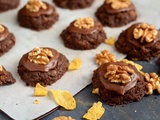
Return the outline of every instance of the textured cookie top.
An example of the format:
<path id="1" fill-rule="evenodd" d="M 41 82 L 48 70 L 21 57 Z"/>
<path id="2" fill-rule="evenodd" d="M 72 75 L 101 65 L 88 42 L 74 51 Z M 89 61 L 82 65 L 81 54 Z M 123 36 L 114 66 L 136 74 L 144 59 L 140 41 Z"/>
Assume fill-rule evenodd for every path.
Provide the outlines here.
<path id="1" fill-rule="evenodd" d="M 37 12 L 41 9 L 45 9 L 43 10 L 47 9 L 47 5 L 40 0 L 29 0 L 27 4 L 26 3 L 26 7 L 29 11 L 33 12 Z"/>

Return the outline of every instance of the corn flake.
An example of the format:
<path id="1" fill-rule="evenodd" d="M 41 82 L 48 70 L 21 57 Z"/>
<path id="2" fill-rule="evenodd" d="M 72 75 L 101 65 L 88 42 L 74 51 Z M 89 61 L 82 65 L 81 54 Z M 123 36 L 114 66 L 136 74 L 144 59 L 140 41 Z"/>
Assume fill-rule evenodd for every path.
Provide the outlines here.
<path id="1" fill-rule="evenodd" d="M 114 37 L 110 37 L 110 38 L 105 40 L 105 43 L 109 45 L 113 46 L 115 42 L 115 38 Z"/>
<path id="2" fill-rule="evenodd" d="M 48 92 L 47 89 L 38 83 L 37 83 L 35 88 L 34 95 L 35 96 L 46 96 Z"/>
<path id="3" fill-rule="evenodd" d="M 75 70 L 80 69 L 82 65 L 82 61 L 78 58 L 75 58 L 70 64 L 68 68 L 68 70 Z"/>
<path id="4" fill-rule="evenodd" d="M 94 94 L 98 94 L 99 96 L 99 88 L 96 88 L 92 90 L 93 95 Z"/>
<path id="5" fill-rule="evenodd" d="M 54 120 L 76 120 L 74 119 L 69 116 L 69 117 L 64 116 L 60 116 L 53 119 Z"/>
<path id="6" fill-rule="evenodd" d="M 143 67 L 142 66 L 138 64 L 133 62 L 134 61 L 130 61 L 126 59 L 123 59 L 122 62 L 126 62 L 125 63 L 134 65 L 137 69 L 139 71 L 141 71 Z"/>
<path id="7" fill-rule="evenodd" d="M 36 100 L 32 103 L 37 104 L 41 103 L 40 102 L 39 100 Z"/>
<path id="8" fill-rule="evenodd" d="M 51 90 L 53 89 L 50 90 L 52 94 L 53 95 L 55 100 L 57 104 L 63 107 L 67 110 L 72 110 L 76 108 L 76 102 L 73 96 L 67 91 L 57 90 Z"/>
<path id="9" fill-rule="evenodd" d="M 87 113 L 82 117 L 88 120 L 96 120 L 101 118 L 105 111 L 105 109 L 103 107 L 101 102 L 97 102 L 99 103 L 94 103 L 93 105 L 87 112 Z"/>

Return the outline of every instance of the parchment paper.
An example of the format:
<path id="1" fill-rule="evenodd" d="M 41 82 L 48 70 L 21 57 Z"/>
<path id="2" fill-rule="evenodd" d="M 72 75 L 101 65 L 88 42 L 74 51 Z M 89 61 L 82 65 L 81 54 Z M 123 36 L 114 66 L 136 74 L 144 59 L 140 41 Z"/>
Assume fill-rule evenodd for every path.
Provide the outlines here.
<path id="1" fill-rule="evenodd" d="M 63 43 L 59 35 L 63 29 L 64 29 L 68 26 L 70 22 L 80 17 L 87 17 L 89 16 L 95 18 L 94 14 L 97 9 L 105 0 L 95 0 L 94 4 L 89 8 L 81 10 L 76 10 L 74 11 L 63 9 L 56 7 L 57 10 L 60 16 L 59 20 L 51 29 L 42 31 L 40 32 L 36 32 L 32 30 L 20 27 L 17 22 L 17 11 L 21 8 L 26 4 L 27 0 L 21 0 L 21 4 L 17 9 L 6 12 L 0 14 L 0 23 L 4 24 L 12 32 L 13 32 L 16 37 L 16 45 L 7 53 L 0 58 L 0 64 L 4 66 L 8 71 L 10 71 L 16 80 L 16 83 L 12 85 L 0 86 L 0 109 L 1 109 L 12 117 L 17 120 L 30 120 L 35 118 L 48 112 L 58 105 L 48 96 L 44 97 L 34 97 L 33 94 L 34 88 L 32 87 L 26 86 L 24 82 L 22 81 L 17 73 L 17 69 L 18 63 L 23 54 L 29 51 L 35 47 L 51 47 L 55 49 L 65 55 L 70 61 L 77 57 L 81 59 L 83 63 L 82 69 L 68 72 L 59 80 L 51 86 L 47 86 L 48 89 L 55 89 L 68 90 L 73 96 L 86 86 L 91 83 L 91 80 L 93 72 L 98 66 L 94 62 L 95 54 L 100 53 L 101 50 L 107 49 L 116 56 L 120 60 L 126 56 L 121 54 L 115 50 L 114 46 L 110 46 L 103 43 L 96 49 L 92 50 L 81 51 L 68 49 L 69 48 L 64 47 Z M 131 23 L 123 27 L 118 28 L 114 28 L 104 27 L 105 31 L 107 34 L 108 38 L 112 36 L 117 39 L 120 32 L 128 27 L 132 24 L 136 22 L 147 22 L 153 24 L 158 28 L 160 28 L 160 0 L 133 0 L 137 10 L 138 16 L 137 21 Z M 40 104 L 32 104 L 36 99 L 40 101 Z M 52 0 L 44 0 L 53 5 Z"/>

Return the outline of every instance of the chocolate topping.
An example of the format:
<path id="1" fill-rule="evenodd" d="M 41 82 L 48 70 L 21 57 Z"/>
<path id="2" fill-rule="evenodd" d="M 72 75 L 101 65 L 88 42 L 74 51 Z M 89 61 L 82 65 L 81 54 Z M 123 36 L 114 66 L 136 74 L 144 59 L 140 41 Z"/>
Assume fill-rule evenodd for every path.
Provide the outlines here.
<path id="1" fill-rule="evenodd" d="M 44 14 L 47 15 L 48 14 L 49 15 L 53 13 L 54 11 L 52 10 L 54 10 L 52 6 L 45 2 L 44 1 L 45 5 L 46 3 L 47 9 L 42 9 L 42 8 L 37 12 L 32 12 L 26 8 L 26 6 L 23 7 L 19 12 L 21 15 L 34 17 L 39 16 Z"/>
<path id="2" fill-rule="evenodd" d="M 97 31 L 102 31 L 103 27 L 102 26 L 99 22 L 94 21 L 94 27 L 92 27 L 88 29 L 81 29 L 74 26 L 74 22 L 76 21 L 73 21 L 69 26 L 67 29 L 68 32 L 73 33 L 87 34 L 91 34 Z"/>
<path id="3" fill-rule="evenodd" d="M 121 95 L 123 95 L 129 90 L 134 87 L 139 79 L 141 79 L 139 75 L 139 73 L 135 67 L 133 65 L 124 63 L 125 62 L 112 62 L 104 64 L 98 68 L 98 71 L 97 71 L 100 77 L 99 79 L 106 89 L 111 90 L 109 91 L 113 91 Z M 131 82 L 125 84 L 119 83 L 113 83 L 105 78 L 104 77 L 104 76 L 106 72 L 106 68 L 111 64 L 123 66 L 127 66 L 134 70 L 134 72 L 131 76 Z"/>
<path id="4" fill-rule="evenodd" d="M 4 27 L 4 31 L 2 32 L 0 32 L 0 41 L 2 41 L 6 39 L 9 34 L 9 33 L 8 29 L 4 26 L 2 27 Z"/>
<path id="5" fill-rule="evenodd" d="M 106 1 L 104 4 L 104 8 L 106 9 L 104 9 L 106 13 L 111 14 L 115 14 L 120 12 L 124 12 L 128 11 L 135 10 L 135 8 L 132 2 L 131 4 L 128 8 L 118 9 L 116 10 L 111 7 L 111 4 L 106 4 Z"/>
<path id="6" fill-rule="evenodd" d="M 59 53 L 55 50 L 50 48 L 46 48 L 50 50 L 51 50 L 54 57 L 50 59 L 50 62 L 49 63 L 44 65 L 40 64 L 36 64 L 32 62 L 28 59 L 28 56 L 29 52 L 23 55 L 23 56 L 20 61 L 20 64 L 24 66 L 28 71 L 37 71 L 46 72 L 50 70 L 55 68 L 57 64 L 57 61 L 59 57 Z"/>

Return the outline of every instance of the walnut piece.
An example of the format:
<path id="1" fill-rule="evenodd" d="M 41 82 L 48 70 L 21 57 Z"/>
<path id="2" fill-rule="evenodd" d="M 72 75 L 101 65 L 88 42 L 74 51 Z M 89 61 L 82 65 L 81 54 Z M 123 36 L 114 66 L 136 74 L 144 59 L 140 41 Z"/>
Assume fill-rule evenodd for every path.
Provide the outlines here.
<path id="1" fill-rule="evenodd" d="M 112 64 L 107 67 L 107 71 L 105 75 L 103 76 L 106 78 L 110 81 L 114 83 L 123 83 L 123 84 L 127 83 L 131 81 L 131 76 L 130 78 L 131 74 L 135 73 L 133 72 L 135 71 L 127 66 L 123 66 L 115 65 Z"/>
<path id="2" fill-rule="evenodd" d="M 57 117 L 52 120 L 76 120 L 74 119 L 69 116 L 70 117 L 63 116 L 59 116 L 61 117 Z"/>
<path id="3" fill-rule="evenodd" d="M 0 33 L 4 31 L 5 29 L 0 23 Z"/>
<path id="4" fill-rule="evenodd" d="M 160 77 L 155 73 L 149 73 L 151 74 L 146 73 L 144 74 L 145 80 L 147 83 L 146 85 L 147 91 L 148 96 L 149 94 L 153 94 L 153 91 L 156 90 L 157 90 L 160 95 Z"/>
<path id="5" fill-rule="evenodd" d="M 74 27 L 76 27 L 82 29 L 88 29 L 94 26 L 94 20 L 92 18 L 88 17 L 86 18 L 81 18 L 77 19 L 74 23 Z"/>
<path id="6" fill-rule="evenodd" d="M 126 8 L 130 6 L 131 5 L 131 1 L 129 0 L 106 0 L 106 4 L 111 4 L 112 9 L 116 9 L 114 10 Z"/>
<path id="7" fill-rule="evenodd" d="M 51 57 L 52 59 L 53 57 L 53 56 L 52 52 L 48 49 L 36 47 L 36 48 L 33 49 L 28 55 L 28 59 L 32 62 L 38 64 L 45 64 L 49 63 Z"/>
<path id="8" fill-rule="evenodd" d="M 3 71 L 3 68 L 1 64 L 0 67 L 0 71 Z"/>
<path id="9" fill-rule="evenodd" d="M 133 34 L 135 39 L 140 39 L 140 42 L 143 43 L 144 41 L 149 42 L 155 41 L 154 40 L 156 37 L 158 33 L 158 32 L 155 27 L 156 26 L 145 23 L 142 23 L 138 25 L 137 26 L 133 31 Z"/>
<path id="10" fill-rule="evenodd" d="M 29 0 L 26 6 L 27 9 L 32 12 L 38 12 L 41 8 L 45 10 L 46 8 L 47 10 L 47 7 L 45 3 L 44 3 L 40 0 Z"/>
<path id="11" fill-rule="evenodd" d="M 112 62 L 116 62 L 117 60 L 117 58 L 107 50 L 103 50 L 103 52 L 102 50 L 100 54 L 96 54 L 96 63 L 99 65 L 101 65 L 105 63 Z"/>

